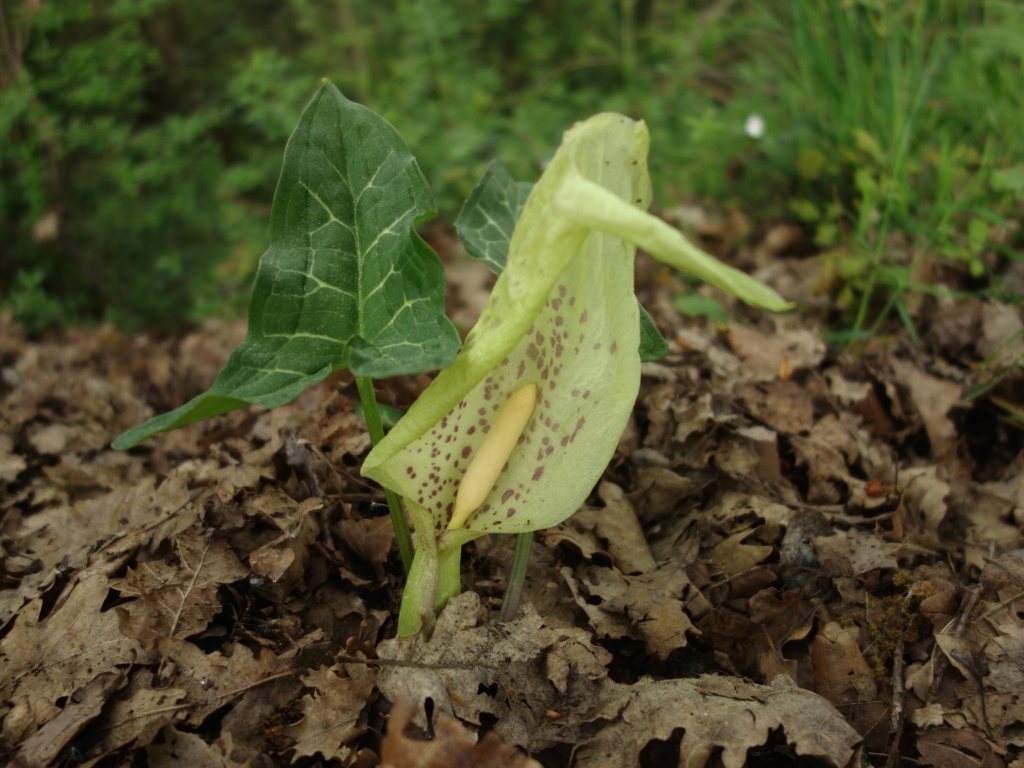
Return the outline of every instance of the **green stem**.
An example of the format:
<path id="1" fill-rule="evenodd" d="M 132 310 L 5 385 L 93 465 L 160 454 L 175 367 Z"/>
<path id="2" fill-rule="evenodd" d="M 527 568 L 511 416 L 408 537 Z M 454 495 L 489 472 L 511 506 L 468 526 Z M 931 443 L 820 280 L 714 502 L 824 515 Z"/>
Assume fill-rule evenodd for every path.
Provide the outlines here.
<path id="1" fill-rule="evenodd" d="M 424 627 L 428 633 L 432 630 L 435 617 L 434 607 L 439 577 L 439 565 L 437 543 L 436 539 L 428 534 L 417 548 L 403 593 L 398 622 L 398 636 L 418 634 Z"/>
<path id="2" fill-rule="evenodd" d="M 462 545 L 439 548 L 439 560 L 438 585 L 434 603 L 435 613 L 439 614 L 450 598 L 458 596 L 461 592 L 461 557 Z"/>
<path id="3" fill-rule="evenodd" d="M 518 609 L 525 580 L 533 537 L 532 531 L 517 534 L 513 561 L 498 621 L 505 622 L 512 621 Z"/>
<path id="4" fill-rule="evenodd" d="M 399 496 L 388 488 L 384 491 L 404 568 L 407 574 L 411 572 L 414 556 L 414 552 L 407 520 Z M 385 435 L 371 378 L 354 377 L 357 386 L 372 444 L 377 445 Z"/>
<path id="5" fill-rule="evenodd" d="M 432 631 L 435 620 L 449 599 L 460 594 L 461 584 L 460 574 L 462 545 L 438 547 L 437 539 L 426 535 L 417 549 L 403 594 L 398 623 L 398 632 L 400 636 L 415 634 L 423 630 L 428 634 Z"/>

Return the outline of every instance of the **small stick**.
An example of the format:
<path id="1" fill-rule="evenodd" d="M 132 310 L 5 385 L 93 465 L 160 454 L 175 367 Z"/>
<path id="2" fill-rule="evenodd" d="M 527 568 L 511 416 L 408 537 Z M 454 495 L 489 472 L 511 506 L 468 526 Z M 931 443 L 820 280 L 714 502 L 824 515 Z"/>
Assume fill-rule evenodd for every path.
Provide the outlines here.
<path id="1" fill-rule="evenodd" d="M 893 657 L 892 691 L 892 706 L 890 718 L 889 754 L 886 763 L 886 768 L 899 768 L 901 761 L 899 754 L 899 745 L 902 737 L 905 720 L 903 702 L 905 693 L 904 688 L 904 638 L 901 634 L 898 638 Z"/>
<path id="2" fill-rule="evenodd" d="M 981 590 L 979 586 L 975 586 L 968 593 L 953 636 L 958 638 L 962 636 L 966 629 L 967 622 L 979 600 Z M 938 653 L 933 671 L 933 679 L 929 694 L 929 701 L 935 701 L 942 678 L 949 664 L 948 660 L 944 653 Z"/>

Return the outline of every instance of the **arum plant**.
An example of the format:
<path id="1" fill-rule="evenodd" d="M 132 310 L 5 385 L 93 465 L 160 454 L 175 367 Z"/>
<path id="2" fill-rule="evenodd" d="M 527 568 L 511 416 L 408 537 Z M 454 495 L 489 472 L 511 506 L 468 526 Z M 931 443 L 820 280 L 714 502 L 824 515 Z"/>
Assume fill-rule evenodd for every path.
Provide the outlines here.
<path id="1" fill-rule="evenodd" d="M 637 245 L 668 265 L 684 270 L 756 306 L 778 311 L 790 308 L 774 291 L 700 251 L 666 223 L 646 213 L 651 192 L 647 166 L 649 139 L 645 125 L 616 114 L 601 114 L 573 127 L 526 201 L 509 243 L 506 263 L 481 316 L 451 366 L 441 372 L 389 434 L 367 455 L 362 472 L 402 497 L 417 531 L 417 548 L 401 606 L 398 633 L 411 634 L 431 626 L 437 610 L 459 591 L 459 557 L 462 545 L 486 533 L 527 533 L 554 525 L 569 517 L 587 497 L 611 458 L 634 405 L 640 383 L 640 315 L 632 288 L 633 261 Z"/>

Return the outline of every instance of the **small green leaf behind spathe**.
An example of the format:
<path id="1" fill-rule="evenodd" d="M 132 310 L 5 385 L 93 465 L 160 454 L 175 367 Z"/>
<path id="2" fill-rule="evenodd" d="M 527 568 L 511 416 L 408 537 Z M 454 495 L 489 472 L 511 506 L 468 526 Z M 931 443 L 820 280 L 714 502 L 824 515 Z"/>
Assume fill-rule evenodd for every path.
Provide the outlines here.
<path id="1" fill-rule="evenodd" d="M 468 198 L 454 224 L 468 253 L 499 275 L 504 269 L 514 228 L 533 186 L 532 182 L 515 182 L 499 160 L 493 160 Z M 647 311 L 640 304 L 640 359 L 645 362 L 659 360 L 667 354 L 668 346 Z"/>
<path id="2" fill-rule="evenodd" d="M 500 160 L 492 160 L 465 202 L 455 222 L 456 228 L 468 253 L 483 263 L 495 274 L 500 275 L 504 268 L 513 231 L 534 184 L 530 182 L 516 182 L 507 172 Z"/>
<path id="3" fill-rule="evenodd" d="M 289 402 L 333 371 L 348 367 L 358 376 L 372 378 L 422 372 L 450 364 L 460 345 L 458 334 L 444 313 L 444 273 L 438 257 L 415 232 L 414 225 L 434 210 L 427 182 L 395 128 L 370 110 L 348 100 L 330 83 L 326 81 L 307 107 L 289 141 L 272 211 L 270 248 L 261 259 L 250 301 L 248 334 L 242 344 L 234 350 L 209 391 L 182 406 L 125 432 L 112 443 L 116 449 L 129 448 L 154 434 L 250 405 L 272 408 Z"/>

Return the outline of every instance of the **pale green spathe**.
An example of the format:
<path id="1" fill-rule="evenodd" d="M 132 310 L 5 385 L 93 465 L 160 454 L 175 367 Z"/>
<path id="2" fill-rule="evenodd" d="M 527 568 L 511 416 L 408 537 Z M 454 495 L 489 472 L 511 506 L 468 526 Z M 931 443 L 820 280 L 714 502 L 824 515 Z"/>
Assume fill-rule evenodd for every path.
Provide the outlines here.
<path id="1" fill-rule="evenodd" d="M 547 528 L 571 516 L 587 497 L 613 455 L 636 401 L 640 378 L 638 306 L 633 293 L 633 261 L 638 243 L 664 262 L 693 273 L 748 302 L 775 311 L 790 307 L 774 291 L 695 248 L 678 232 L 646 212 L 652 198 L 647 166 L 649 139 L 645 124 L 617 114 L 600 114 L 573 127 L 531 193 L 512 235 L 507 262 L 480 318 L 452 365 L 437 377 L 398 424 L 367 456 L 362 473 L 403 496 L 416 528 L 419 545 L 403 602 L 399 633 L 415 632 L 458 587 L 458 547 L 485 532 L 517 533 Z M 541 391 L 533 415 L 482 507 L 469 517 L 464 528 L 447 531 L 459 483 L 491 422 L 510 394 L 531 382 Z"/>

